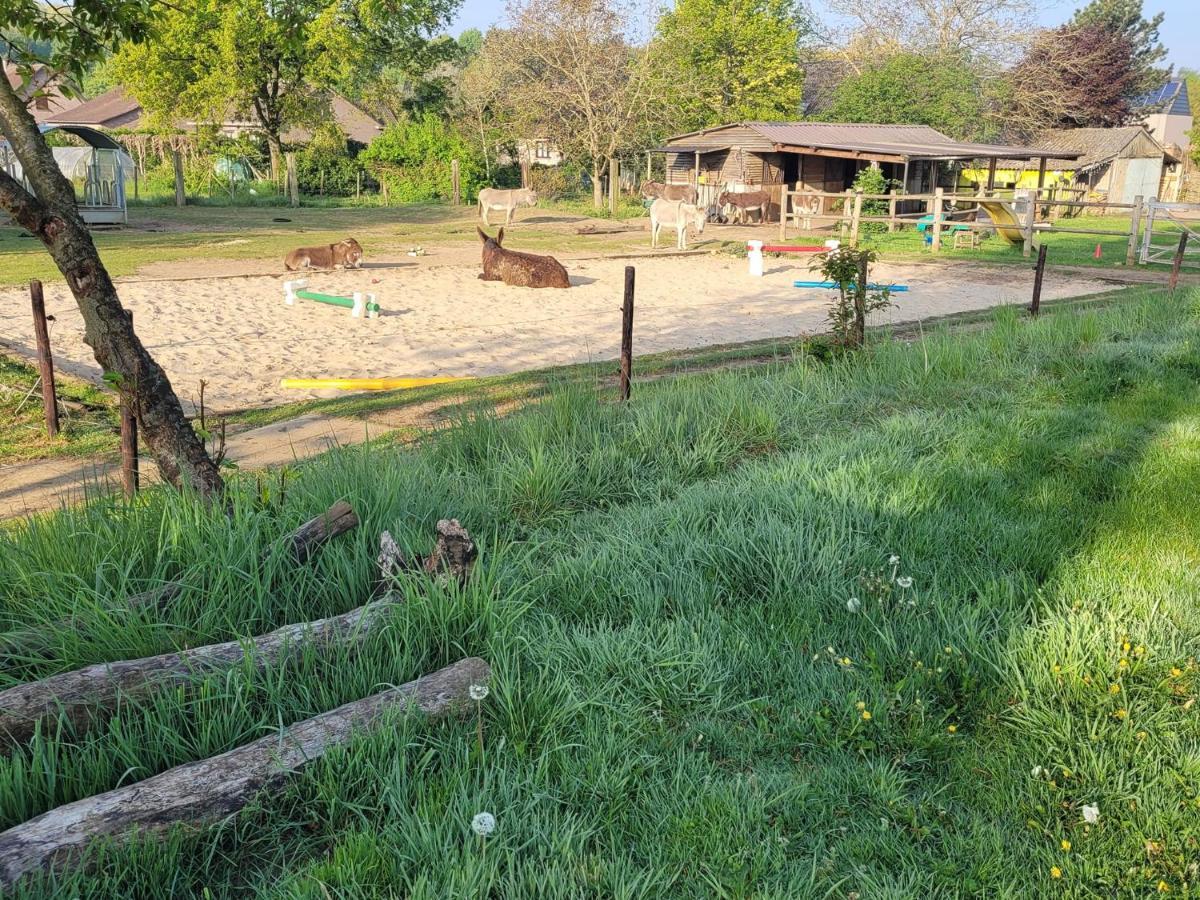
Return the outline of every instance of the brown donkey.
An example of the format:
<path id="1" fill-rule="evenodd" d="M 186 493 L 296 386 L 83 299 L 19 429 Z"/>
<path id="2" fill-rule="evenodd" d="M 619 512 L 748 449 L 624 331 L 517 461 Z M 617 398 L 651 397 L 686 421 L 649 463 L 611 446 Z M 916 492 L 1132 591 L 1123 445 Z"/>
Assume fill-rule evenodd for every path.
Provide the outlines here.
<path id="1" fill-rule="evenodd" d="M 503 248 L 504 229 L 500 228 L 495 238 L 488 236 L 482 229 L 477 227 L 477 232 L 483 244 L 482 255 L 483 273 L 479 276 L 482 280 L 501 281 L 510 286 L 569 288 L 570 284 L 566 269 L 553 257 L 508 250 Z"/>

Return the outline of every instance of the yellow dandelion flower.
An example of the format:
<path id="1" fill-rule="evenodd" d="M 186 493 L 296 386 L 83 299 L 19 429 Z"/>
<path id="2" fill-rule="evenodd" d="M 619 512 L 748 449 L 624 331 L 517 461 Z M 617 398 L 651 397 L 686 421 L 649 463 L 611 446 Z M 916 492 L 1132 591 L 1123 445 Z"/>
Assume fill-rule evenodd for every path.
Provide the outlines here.
<path id="1" fill-rule="evenodd" d="M 1160 893 L 1168 893 L 1170 890 L 1170 886 L 1165 880 L 1160 880 L 1157 885 L 1157 891 Z"/>
<path id="2" fill-rule="evenodd" d="M 1069 852 L 1073 846 L 1069 840 L 1063 839 L 1060 844 L 1062 851 Z"/>
<path id="3" fill-rule="evenodd" d="M 1121 658 L 1118 663 L 1118 667 L 1123 670 L 1129 668 L 1129 663 L 1127 659 Z"/>
<path id="4" fill-rule="evenodd" d="M 1172 677 L 1179 678 L 1182 674 L 1182 670 L 1178 667 L 1172 667 L 1171 672 Z"/>
<path id="5" fill-rule="evenodd" d="M 861 713 L 861 718 L 865 721 L 870 721 L 872 718 L 872 713 L 868 710 L 863 710 Z"/>
<path id="6" fill-rule="evenodd" d="M 1113 716 L 1119 720 L 1123 720 L 1127 717 L 1128 713 L 1126 709 L 1122 708 L 1114 712 Z"/>
<path id="7" fill-rule="evenodd" d="M 950 654 L 954 651 L 953 650 L 951 646 L 948 645 L 944 647 L 944 651 L 946 654 Z"/>
<path id="8" fill-rule="evenodd" d="M 1131 645 L 1127 639 L 1122 642 L 1122 650 L 1125 652 L 1129 652 Z"/>
<path id="9" fill-rule="evenodd" d="M 1068 778 L 1072 777 L 1072 772 L 1066 768 L 1062 768 L 1062 774 L 1064 778 Z"/>
<path id="10" fill-rule="evenodd" d="M 1056 663 L 1052 667 L 1053 673 L 1058 674 L 1062 672 L 1062 666 Z"/>
<path id="11" fill-rule="evenodd" d="M 1060 879 L 1062 876 L 1062 870 L 1057 866 L 1053 866 L 1050 870 L 1050 874 L 1051 878 L 1056 879 Z"/>
<path id="12" fill-rule="evenodd" d="M 855 704 L 855 708 L 860 711 L 865 709 L 865 702 L 860 701 Z"/>
<path id="13" fill-rule="evenodd" d="M 1111 683 L 1109 687 L 1109 693 L 1115 695 L 1120 693 L 1121 689 L 1120 685 L 1117 683 Z"/>
<path id="14" fill-rule="evenodd" d="M 1084 683 L 1090 685 L 1092 681 L 1091 677 L 1087 675 L 1083 675 L 1082 679 Z"/>
<path id="15" fill-rule="evenodd" d="M 1147 731 L 1139 731 L 1135 734 L 1138 741 L 1144 741 L 1148 736 Z"/>
<path id="16" fill-rule="evenodd" d="M 1133 653 L 1135 656 L 1139 657 L 1143 656 L 1146 652 L 1144 646 L 1139 645 L 1134 648 Z"/>
<path id="17" fill-rule="evenodd" d="M 852 665 L 852 660 L 848 657 L 842 657 L 839 661 L 842 666 L 848 667 Z"/>
<path id="18" fill-rule="evenodd" d="M 919 660 L 916 660 L 915 664 L 915 668 L 922 668 L 923 666 L 923 661 Z"/>
<path id="19" fill-rule="evenodd" d="M 955 734 L 957 731 L 957 725 L 951 724 L 947 726 L 947 731 L 951 734 Z"/>

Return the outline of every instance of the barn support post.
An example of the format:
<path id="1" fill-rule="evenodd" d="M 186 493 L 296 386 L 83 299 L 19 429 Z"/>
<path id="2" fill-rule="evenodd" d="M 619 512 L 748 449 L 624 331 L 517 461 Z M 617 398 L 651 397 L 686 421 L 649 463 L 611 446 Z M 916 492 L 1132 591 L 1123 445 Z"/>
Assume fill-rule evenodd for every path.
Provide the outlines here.
<path id="1" fill-rule="evenodd" d="M 694 159 L 693 182 L 694 184 L 699 185 L 700 166 L 700 151 L 694 151 Z"/>
<path id="2" fill-rule="evenodd" d="M 1139 238 L 1140 225 L 1143 203 L 1143 195 L 1136 195 L 1131 212 L 1130 233 L 1125 262 L 1126 266 L 1134 266 Z"/>
<path id="3" fill-rule="evenodd" d="M 903 168 L 902 182 L 900 189 L 901 194 L 906 194 L 908 190 L 909 172 L 909 159 L 905 157 Z"/>
<path id="4" fill-rule="evenodd" d="M 1040 194 L 1044 187 L 1047 164 L 1047 157 L 1039 157 L 1038 181 L 1037 182 L 1038 197 L 1040 198 Z"/>
<path id="5" fill-rule="evenodd" d="M 944 200 L 943 196 L 944 189 L 936 186 L 934 194 L 933 208 L 932 215 L 933 219 L 932 226 L 932 243 L 931 245 L 933 252 L 940 252 L 941 248 L 943 208 Z"/>
<path id="6" fill-rule="evenodd" d="M 994 190 L 997 162 L 996 156 L 989 159 L 988 173 L 986 185 L 986 191 L 989 197 Z"/>

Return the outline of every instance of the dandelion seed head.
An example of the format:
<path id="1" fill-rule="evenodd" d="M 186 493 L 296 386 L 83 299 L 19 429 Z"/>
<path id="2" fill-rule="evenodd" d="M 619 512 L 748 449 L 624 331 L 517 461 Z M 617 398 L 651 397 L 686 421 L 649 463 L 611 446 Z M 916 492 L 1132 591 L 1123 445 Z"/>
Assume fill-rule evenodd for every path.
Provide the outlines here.
<path id="1" fill-rule="evenodd" d="M 474 684 L 469 687 L 468 693 L 471 700 L 478 702 L 486 699 L 489 693 L 489 689 L 486 685 Z"/>
<path id="2" fill-rule="evenodd" d="M 474 816 L 471 822 L 471 827 L 475 834 L 481 837 L 486 837 L 493 833 L 496 827 L 496 820 L 493 814 L 486 812 L 480 812 Z"/>
<path id="3" fill-rule="evenodd" d="M 913 583 L 912 577 L 908 576 L 900 576 L 896 578 L 896 583 L 900 588 L 905 589 L 911 588 Z"/>
<path id="4" fill-rule="evenodd" d="M 898 565 L 900 562 L 900 556 L 896 554 L 889 555 L 888 563 L 891 565 Z"/>
<path id="5" fill-rule="evenodd" d="M 1098 824 L 1100 814 L 1098 805 L 1090 804 L 1083 806 L 1081 811 L 1084 821 L 1092 825 Z"/>
<path id="6" fill-rule="evenodd" d="M 852 613 L 857 613 L 861 607 L 861 601 L 856 597 L 852 597 L 847 600 L 846 605 L 847 610 Z"/>

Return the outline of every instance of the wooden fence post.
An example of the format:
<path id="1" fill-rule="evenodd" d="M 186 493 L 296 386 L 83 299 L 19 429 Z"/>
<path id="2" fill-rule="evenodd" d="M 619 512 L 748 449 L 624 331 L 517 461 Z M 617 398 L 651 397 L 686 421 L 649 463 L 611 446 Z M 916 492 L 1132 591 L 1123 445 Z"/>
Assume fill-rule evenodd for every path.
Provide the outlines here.
<path id="1" fill-rule="evenodd" d="M 1047 252 L 1047 245 L 1043 242 L 1039 248 L 1036 266 L 1032 297 L 1029 312 L 1032 317 L 1037 317 L 1040 310 L 1040 303 Z"/>
<path id="2" fill-rule="evenodd" d="M 889 192 L 889 216 L 888 233 L 894 233 L 896 229 L 897 203 L 897 193 L 894 187 Z"/>
<path id="3" fill-rule="evenodd" d="M 460 183 L 460 165 L 458 159 L 452 159 L 451 164 L 451 181 L 452 203 L 455 207 L 461 205 L 462 201 Z"/>
<path id="4" fill-rule="evenodd" d="M 932 226 L 933 230 L 932 243 L 932 251 L 939 252 L 941 248 L 943 210 L 944 200 L 943 196 L 944 192 L 944 188 L 936 187 L 934 193 L 933 210 L 932 214 L 933 218 Z"/>
<path id="5" fill-rule="evenodd" d="M 121 475 L 123 489 L 126 496 L 131 499 L 136 495 L 139 485 L 139 475 L 137 449 L 138 443 L 136 409 L 136 384 L 122 384 L 120 395 L 120 429 Z M 126 311 L 125 315 L 131 326 L 133 316 L 131 311 Z"/>
<path id="6" fill-rule="evenodd" d="M 615 158 L 611 158 L 609 166 L 609 205 L 610 215 L 615 217 L 617 208 L 617 199 L 619 195 L 619 161 Z"/>
<path id="7" fill-rule="evenodd" d="M 635 277 L 635 267 L 626 265 L 625 269 L 620 361 L 620 397 L 623 402 L 630 400 L 631 391 L 632 353 Z"/>
<path id="8" fill-rule="evenodd" d="M 360 198 L 361 194 L 361 170 L 356 173 L 356 192 L 355 194 L 356 200 Z"/>
<path id="9" fill-rule="evenodd" d="M 286 176 L 288 188 L 290 207 L 298 207 L 300 202 L 299 197 L 297 172 L 295 156 L 294 152 L 289 152 L 285 154 L 286 166 Z"/>
<path id="10" fill-rule="evenodd" d="M 861 348 L 865 341 L 865 303 L 868 286 L 869 275 L 867 253 L 860 253 L 858 278 L 854 293 L 854 343 L 856 347 Z"/>
<path id="11" fill-rule="evenodd" d="M 786 238 L 786 227 L 788 212 L 789 192 L 785 183 L 781 195 L 780 208 L 779 239 L 782 243 Z"/>
<path id="12" fill-rule="evenodd" d="M 186 198 L 182 157 L 180 151 L 174 149 L 172 152 L 175 187 L 175 196 L 177 208 L 186 206 Z"/>
<path id="13" fill-rule="evenodd" d="M 1024 234 L 1023 251 L 1023 256 L 1027 258 L 1031 255 L 1033 246 L 1033 232 L 1036 215 L 1036 201 L 1037 197 L 1036 192 L 1029 192 L 1027 195 L 1027 207 L 1026 220 L 1023 227 Z"/>
<path id="14" fill-rule="evenodd" d="M 1189 234 L 1186 229 L 1181 232 L 1177 249 L 1173 259 L 1172 267 L 1168 286 L 1172 295 L 1176 290 L 1188 240 Z"/>
<path id="15" fill-rule="evenodd" d="M 1134 204 L 1131 213 L 1130 236 L 1127 247 L 1126 260 L 1126 266 L 1132 266 L 1135 262 L 1140 228 L 1140 224 L 1143 202 L 1143 195 L 1137 195 L 1134 199 Z"/>
<path id="16" fill-rule="evenodd" d="M 852 215 L 850 240 L 852 246 L 857 247 L 859 234 L 863 200 L 863 191 L 855 191 Z"/>
<path id="17" fill-rule="evenodd" d="M 843 239 L 847 236 L 852 215 L 853 205 L 853 198 L 854 192 L 852 188 L 848 188 L 845 192 L 845 196 L 843 203 L 842 215 L 839 221 L 839 233 Z"/>
<path id="18" fill-rule="evenodd" d="M 49 339 L 42 283 L 37 279 L 30 281 L 30 290 L 39 370 L 42 389 L 45 421 L 49 437 L 54 438 L 59 434 L 59 422 L 52 354 Z"/>

